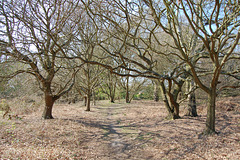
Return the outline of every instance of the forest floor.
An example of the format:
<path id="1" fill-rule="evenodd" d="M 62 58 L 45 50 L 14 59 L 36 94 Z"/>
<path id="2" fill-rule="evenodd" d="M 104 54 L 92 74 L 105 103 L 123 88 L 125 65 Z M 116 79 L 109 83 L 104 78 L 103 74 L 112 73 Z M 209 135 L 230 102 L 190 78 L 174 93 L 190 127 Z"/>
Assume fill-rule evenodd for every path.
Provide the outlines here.
<path id="1" fill-rule="evenodd" d="M 119 101 L 113 104 L 105 101 L 99 101 L 96 106 L 92 106 L 92 111 L 88 112 L 84 111 L 85 108 L 80 103 L 74 104 L 55 104 L 53 111 L 54 120 L 41 120 L 41 109 L 30 114 L 20 115 L 16 118 L 9 120 L 0 118 L 0 159 L 67 159 L 108 160 L 121 159 L 126 160 L 157 159 L 155 160 L 166 159 L 228 159 L 235 160 L 240 159 L 240 97 L 228 99 L 223 99 L 217 103 L 216 124 L 216 130 L 220 133 L 210 136 L 203 136 L 200 134 L 203 130 L 205 126 L 206 114 L 206 110 L 204 106 L 198 107 L 199 117 L 185 117 L 181 112 L 182 118 L 177 120 L 165 120 L 164 118 L 167 114 L 162 102 L 144 101 L 133 101 L 130 105 Z"/>

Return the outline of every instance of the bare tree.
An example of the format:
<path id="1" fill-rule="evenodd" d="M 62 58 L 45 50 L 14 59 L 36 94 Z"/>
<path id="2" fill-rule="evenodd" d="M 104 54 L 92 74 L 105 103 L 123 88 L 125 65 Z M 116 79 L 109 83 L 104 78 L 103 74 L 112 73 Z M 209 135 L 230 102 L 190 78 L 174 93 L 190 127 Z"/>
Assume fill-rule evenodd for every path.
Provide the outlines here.
<path id="1" fill-rule="evenodd" d="M 7 57 L 11 57 L 16 61 L 24 64 L 28 68 L 23 70 L 19 69 L 9 75 L 8 78 L 11 78 L 21 73 L 28 73 L 36 77 L 37 82 L 39 83 L 40 89 L 44 92 L 45 100 L 45 105 L 42 117 L 45 119 L 49 119 L 53 118 L 52 113 L 53 103 L 60 97 L 71 89 L 73 85 L 76 72 L 71 61 L 67 61 L 58 57 L 68 54 L 68 46 L 74 34 L 74 29 L 78 21 L 75 16 L 78 5 L 77 1 L 66 1 L 34 0 L 32 1 L 28 0 L 24 1 L 16 0 L 13 1 L 3 0 L 0 5 L 1 9 L 1 31 L 2 37 L 0 41 L 1 49 L 1 54 Z M 62 82 L 60 83 L 54 83 L 54 81 Z"/>
<path id="2" fill-rule="evenodd" d="M 154 33 L 160 31 L 156 29 L 157 25 L 153 25 L 148 19 L 143 13 L 142 3 L 123 1 L 103 1 L 84 3 L 89 17 L 95 22 L 100 22 L 98 23 L 94 23 L 100 32 L 104 34 L 103 38 L 97 42 L 98 46 L 105 54 L 103 54 L 106 62 L 112 61 L 114 63 L 103 63 L 96 60 L 94 61 L 90 61 L 83 57 L 77 57 L 85 62 L 100 65 L 110 70 L 110 72 L 119 76 L 132 77 L 143 77 L 157 79 L 163 82 L 164 81 L 171 84 L 176 84 L 167 91 L 165 96 L 171 96 L 166 99 L 167 107 L 172 107 L 171 114 L 179 114 L 179 106 L 176 102 L 177 98 L 179 92 L 174 91 L 174 87 L 182 86 L 182 80 L 178 79 L 177 75 L 182 66 L 181 61 L 176 61 L 174 66 L 172 65 L 172 71 L 169 69 L 165 71 L 159 70 L 157 66 L 162 64 L 157 62 L 157 57 L 164 55 L 161 51 L 160 53 L 152 49 L 152 45 L 154 46 L 158 45 L 157 41 L 153 43 L 152 39 L 160 34 Z M 118 69 L 125 70 L 125 73 L 120 73 Z M 178 115 L 170 117 L 180 117 Z M 186 73 L 181 76 L 183 78 Z M 171 59 L 171 56 L 166 59 Z M 181 85 L 176 85 L 180 83 Z"/>
<path id="3" fill-rule="evenodd" d="M 125 99 L 126 103 L 131 103 L 131 102 L 134 97 L 134 95 L 136 95 L 141 89 L 144 84 L 147 80 L 147 79 L 139 77 L 131 78 L 133 77 L 127 76 L 125 77 L 119 77 L 118 80 L 118 86 L 120 87 L 120 91 L 122 88 L 125 92 Z M 129 75 L 129 71 L 127 71 L 128 73 Z"/>
<path id="4" fill-rule="evenodd" d="M 110 100 L 111 103 L 114 103 L 115 101 L 117 86 L 118 78 L 120 77 L 118 77 L 110 72 L 111 71 L 106 71 L 104 75 L 105 75 L 102 82 L 104 83 L 100 84 L 101 88 L 101 91 L 105 94 L 107 95 Z"/>
<path id="5" fill-rule="evenodd" d="M 95 89 L 101 85 L 99 84 L 103 81 L 101 80 L 102 76 L 101 75 L 104 70 L 99 66 L 92 65 L 88 64 L 84 65 L 86 66 L 81 67 L 80 71 L 78 72 L 76 76 L 77 76 L 75 86 L 80 92 L 83 92 L 86 97 L 87 101 L 86 102 L 86 107 L 87 105 L 86 111 L 90 111 L 90 104 L 91 98 Z"/>
<path id="6" fill-rule="evenodd" d="M 140 76 L 159 79 L 162 81 L 173 82 L 178 86 L 180 80 L 168 75 L 169 73 L 162 74 L 153 69 L 157 63 L 154 60 L 155 55 L 163 55 L 169 58 L 171 57 L 178 60 L 178 64 L 182 69 L 182 77 L 187 77 L 192 76 L 195 83 L 208 94 L 208 109 L 205 133 L 215 133 L 215 104 L 217 93 L 219 81 L 220 74 L 224 73 L 223 70 L 225 64 L 229 61 L 239 59 L 239 54 L 235 51 L 239 41 L 239 5 L 234 1 L 195 1 L 191 0 L 183 1 L 154 0 L 119 1 L 115 0 L 110 2 L 102 0 L 97 3 L 89 3 L 85 6 L 88 11 L 88 16 L 95 20 L 101 20 L 103 25 L 108 27 L 103 28 L 104 32 L 109 34 L 105 36 L 105 40 L 98 45 L 117 62 L 118 67 L 112 67 L 108 65 L 97 62 L 89 62 L 93 64 L 98 64 L 110 69 L 112 72 L 117 74 L 116 70 L 120 68 L 131 71 L 131 74 L 118 74 L 124 76 Z M 208 59 L 212 67 L 208 68 L 200 66 L 203 58 Z M 207 84 L 202 80 L 204 76 L 212 76 L 211 81 Z M 191 36 L 186 37 L 183 26 L 189 26 L 187 31 Z M 164 37 L 170 37 L 172 41 L 165 41 Z M 176 99 L 169 94 L 170 101 Z M 221 88 L 230 87 L 239 87 L 237 86 L 225 86 Z M 230 74 L 239 73 L 239 71 L 228 73 Z M 125 65 L 131 63 L 131 68 Z M 118 44 L 117 47 L 113 43 Z M 176 103 L 172 101 L 174 106 Z M 159 48 L 165 48 L 160 50 Z"/>
<path id="7" fill-rule="evenodd" d="M 208 94 L 208 99 L 206 128 L 204 133 L 208 134 L 215 133 L 215 103 L 218 89 L 219 78 L 224 69 L 226 63 L 235 59 L 239 59 L 239 53 L 235 52 L 239 41 L 240 35 L 239 15 L 240 8 L 239 4 L 234 1 L 198 1 L 191 0 L 181 1 L 183 0 L 175 1 L 162 0 L 161 6 L 156 4 L 159 1 L 148 0 L 144 0 L 145 4 L 147 5 L 156 24 L 168 35 L 174 40 L 174 45 L 171 47 L 176 49 L 179 53 L 171 53 L 184 61 L 189 67 L 194 80 L 197 85 Z M 192 45 L 191 44 L 196 45 L 191 40 L 183 38 L 183 33 L 182 31 L 180 17 L 186 18 L 185 25 L 188 25 L 196 37 L 195 43 L 196 42 L 203 46 L 194 48 L 196 49 L 191 49 Z M 207 58 L 212 65 L 209 68 L 201 67 L 201 58 Z M 205 75 L 211 76 L 211 80 L 208 84 L 204 84 L 202 78 L 199 78 Z M 195 66 L 195 59 L 198 59 L 198 63 Z"/>

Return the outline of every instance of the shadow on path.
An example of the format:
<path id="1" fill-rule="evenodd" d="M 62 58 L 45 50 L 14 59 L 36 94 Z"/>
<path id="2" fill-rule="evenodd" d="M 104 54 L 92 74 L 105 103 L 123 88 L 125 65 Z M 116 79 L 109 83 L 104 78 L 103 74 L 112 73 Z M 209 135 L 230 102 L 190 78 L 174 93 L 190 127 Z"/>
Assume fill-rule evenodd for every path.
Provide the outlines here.
<path id="1" fill-rule="evenodd" d="M 82 118 L 70 119 L 66 119 L 64 120 L 69 120 L 75 122 L 88 126 L 101 129 L 105 132 L 102 134 L 100 139 L 98 139 L 99 141 L 104 142 L 107 146 L 109 153 L 104 153 L 109 155 L 107 156 L 116 159 L 129 159 L 131 156 L 130 152 L 131 146 L 126 137 L 127 136 L 134 133 L 126 133 L 124 129 L 124 127 L 128 127 L 120 124 L 120 120 L 116 117 L 116 115 L 121 114 L 121 110 L 124 108 L 121 103 L 121 107 L 119 104 L 113 104 L 109 106 L 100 107 L 96 107 L 97 111 L 101 117 L 99 117 L 98 121 L 87 121 L 89 120 Z M 90 141 L 92 140 L 87 138 L 86 137 L 85 142 Z M 138 134 L 137 130 L 135 134 Z"/>

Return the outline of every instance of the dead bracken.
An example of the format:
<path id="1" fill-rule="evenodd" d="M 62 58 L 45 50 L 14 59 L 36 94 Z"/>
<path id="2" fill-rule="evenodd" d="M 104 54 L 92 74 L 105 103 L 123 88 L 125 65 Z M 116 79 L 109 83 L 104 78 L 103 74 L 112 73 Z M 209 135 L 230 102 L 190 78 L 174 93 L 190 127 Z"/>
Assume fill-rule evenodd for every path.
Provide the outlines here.
<path id="1" fill-rule="evenodd" d="M 199 107 L 199 117 L 183 117 L 177 120 L 164 120 L 167 113 L 161 102 L 145 101 L 134 101 L 130 104 L 120 102 L 113 104 L 106 101 L 100 101 L 93 107 L 91 112 L 85 112 L 83 107 L 79 107 L 79 104 L 68 105 L 58 104 L 53 112 L 55 119 L 47 120 L 43 120 L 39 118 L 40 110 L 27 115 L 18 115 L 23 119 L 14 119 L 10 120 L 2 119 L 0 125 L 0 159 L 14 159 L 18 158 L 23 159 L 117 159 L 240 159 L 240 129 L 239 125 L 240 114 L 236 111 L 217 110 L 217 117 L 216 130 L 220 133 L 212 136 L 199 136 L 205 126 L 206 112 L 204 107 Z M 239 100 L 230 102 L 239 104 Z"/>

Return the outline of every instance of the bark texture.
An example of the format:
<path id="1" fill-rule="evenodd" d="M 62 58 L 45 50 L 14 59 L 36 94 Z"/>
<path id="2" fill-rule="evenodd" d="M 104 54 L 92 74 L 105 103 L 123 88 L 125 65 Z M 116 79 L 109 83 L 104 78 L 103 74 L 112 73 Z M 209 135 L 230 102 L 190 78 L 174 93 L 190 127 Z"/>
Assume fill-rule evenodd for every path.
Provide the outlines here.
<path id="1" fill-rule="evenodd" d="M 213 90 L 209 93 L 208 98 L 207 114 L 206 127 L 204 133 L 207 134 L 212 134 L 216 133 L 215 128 L 215 108 L 216 96 L 216 92 L 217 91 Z"/>
<path id="2" fill-rule="evenodd" d="M 53 119 L 52 113 L 53 105 L 55 101 L 54 97 L 50 94 L 49 93 L 45 93 L 45 105 L 44 110 L 42 116 L 43 119 Z"/>
<path id="3" fill-rule="evenodd" d="M 91 95 L 92 94 L 88 93 L 87 98 L 87 106 L 86 111 L 90 111 L 90 107 Z"/>
<path id="4" fill-rule="evenodd" d="M 198 116 L 197 113 L 196 98 L 194 90 L 192 93 L 191 90 L 192 86 L 193 88 L 194 82 L 192 81 L 188 81 L 186 85 L 186 89 L 188 93 L 189 91 L 189 94 L 187 98 L 188 100 L 188 105 L 186 107 L 185 116 L 189 116 L 194 117 Z"/>
<path id="5" fill-rule="evenodd" d="M 169 101 L 167 97 L 167 94 L 165 86 L 163 82 L 161 80 L 160 84 L 160 88 L 164 104 L 164 105 L 166 108 L 168 112 L 168 114 L 166 118 L 167 119 L 176 119 L 177 117 L 174 112 L 174 108 L 171 107 L 169 103 Z"/>
<path id="6" fill-rule="evenodd" d="M 196 101 L 195 93 L 192 93 L 188 95 L 188 104 L 186 110 L 185 116 L 189 116 L 194 117 L 198 116 L 197 112 Z"/>
<path id="7" fill-rule="evenodd" d="M 130 103 L 129 92 L 127 89 L 126 94 L 126 98 L 125 96 L 126 102 L 126 103 Z"/>

